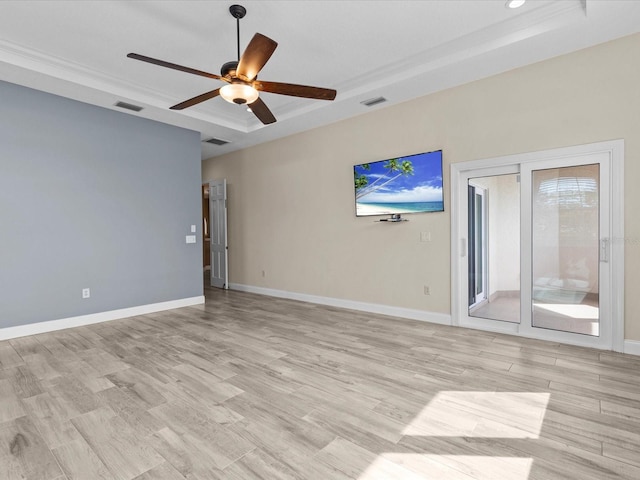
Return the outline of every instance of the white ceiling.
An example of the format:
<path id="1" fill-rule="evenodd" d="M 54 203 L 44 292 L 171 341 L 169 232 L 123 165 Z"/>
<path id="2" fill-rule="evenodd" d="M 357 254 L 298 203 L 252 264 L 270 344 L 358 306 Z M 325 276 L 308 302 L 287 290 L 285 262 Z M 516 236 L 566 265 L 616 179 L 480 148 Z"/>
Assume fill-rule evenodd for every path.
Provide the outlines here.
<path id="1" fill-rule="evenodd" d="M 227 9 L 234 1 L 56 1 L 2 0 L 0 4 L 0 79 L 112 109 L 118 100 L 145 107 L 135 115 L 199 131 L 203 140 L 215 137 L 231 142 L 221 147 L 202 143 L 202 158 L 209 158 L 377 109 L 538 61 L 640 31 L 640 0 L 530 0 L 516 11 L 505 8 L 505 0 L 345 1 L 302 1 L 238 0 L 248 11 L 240 25 L 242 49 L 257 31 L 279 42 L 277 50 L 260 73 L 260 79 L 333 88 L 339 91 L 334 102 L 296 98 L 266 93 L 260 95 L 279 121 L 265 127 L 249 112 L 218 97 L 184 111 L 170 111 L 167 107 L 220 86 L 221 82 L 128 59 L 125 54 L 133 52 L 218 74 L 222 63 L 236 59 L 236 22 Z M 367 108 L 361 102 L 382 95 L 388 102 Z"/>

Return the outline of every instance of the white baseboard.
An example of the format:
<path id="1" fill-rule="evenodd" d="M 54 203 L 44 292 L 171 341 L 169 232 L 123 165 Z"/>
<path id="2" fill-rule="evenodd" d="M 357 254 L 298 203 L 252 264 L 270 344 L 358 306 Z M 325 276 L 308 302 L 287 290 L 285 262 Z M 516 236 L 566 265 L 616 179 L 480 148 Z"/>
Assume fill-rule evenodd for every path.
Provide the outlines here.
<path id="1" fill-rule="evenodd" d="M 286 291 L 246 285 L 230 283 L 229 288 L 233 290 L 301 301 L 330 306 L 361 311 L 404 318 L 446 325 L 451 325 L 451 316 L 447 314 L 438 313 L 392 306 L 347 300 Z"/>
<path id="2" fill-rule="evenodd" d="M 82 326 L 151 313 L 178 308 L 202 304 L 206 301 L 204 295 L 187 298 L 115 310 L 61 319 L 5 328 L 0 329 L 0 340 L 6 340 L 19 337 L 55 331 L 75 327 Z"/>
<path id="3" fill-rule="evenodd" d="M 0 341 L 31 335 L 44 333 L 152 313 L 206 303 L 204 295 L 187 298 L 97 313 L 0 329 Z M 336 307 L 434 323 L 445 325 L 452 325 L 451 316 L 447 314 L 347 300 L 279 290 L 240 284 L 230 283 L 229 288 L 234 290 Z M 624 340 L 624 354 L 640 355 L 640 341 L 632 340 Z"/>
<path id="4" fill-rule="evenodd" d="M 634 355 L 640 355 L 640 341 L 632 340 L 625 340 L 624 343 L 624 353 Z"/>

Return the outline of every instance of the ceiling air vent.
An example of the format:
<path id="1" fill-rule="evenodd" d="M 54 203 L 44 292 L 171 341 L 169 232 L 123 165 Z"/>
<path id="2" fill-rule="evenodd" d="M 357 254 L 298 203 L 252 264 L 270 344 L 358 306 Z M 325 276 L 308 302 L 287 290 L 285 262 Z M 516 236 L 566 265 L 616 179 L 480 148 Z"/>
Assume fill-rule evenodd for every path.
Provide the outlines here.
<path id="1" fill-rule="evenodd" d="M 362 104 L 368 107 L 370 107 L 387 101 L 387 99 L 383 97 L 378 97 L 359 102 Z"/>
<path id="2" fill-rule="evenodd" d="M 119 101 L 114 105 L 117 107 L 137 112 L 143 110 L 143 107 Z"/>
<path id="3" fill-rule="evenodd" d="M 215 138 L 211 138 L 209 139 L 204 141 L 204 143 L 207 143 L 220 146 L 223 145 L 230 143 L 231 142 L 221 139 Z"/>

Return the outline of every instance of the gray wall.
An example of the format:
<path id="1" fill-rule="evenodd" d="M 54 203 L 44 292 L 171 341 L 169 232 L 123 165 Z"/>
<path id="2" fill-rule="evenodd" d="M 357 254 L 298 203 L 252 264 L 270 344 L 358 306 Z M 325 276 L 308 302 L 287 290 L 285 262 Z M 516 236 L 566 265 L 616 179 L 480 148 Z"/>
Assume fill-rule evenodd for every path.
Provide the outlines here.
<path id="1" fill-rule="evenodd" d="M 200 135 L 195 132 L 78 102 L 0 81 L 0 328 L 100 312 L 202 295 Z M 185 244 L 192 223 L 197 226 L 197 244 Z M 91 299 L 81 299 L 81 289 L 91 288 Z"/>

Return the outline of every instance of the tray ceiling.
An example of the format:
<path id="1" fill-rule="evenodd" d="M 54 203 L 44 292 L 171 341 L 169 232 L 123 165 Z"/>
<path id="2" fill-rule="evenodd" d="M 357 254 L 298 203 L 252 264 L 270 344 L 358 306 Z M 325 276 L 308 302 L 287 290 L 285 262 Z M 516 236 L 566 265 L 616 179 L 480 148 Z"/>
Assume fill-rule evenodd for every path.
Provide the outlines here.
<path id="1" fill-rule="evenodd" d="M 236 23 L 227 10 L 232 2 L 210 1 L 4 1 L 0 2 L 0 79 L 92 104 L 199 131 L 203 140 L 217 138 L 230 142 L 224 145 L 202 144 L 202 158 L 208 158 L 320 126 L 491 75 L 640 31 L 640 2 L 620 0 L 529 0 L 523 7 L 513 10 L 506 8 L 504 0 L 355 1 L 243 1 L 248 15 L 240 22 L 242 49 L 257 31 L 279 42 L 278 48 L 260 74 L 260 79 L 333 88 L 339 92 L 334 102 L 295 98 L 265 93 L 260 95 L 279 121 L 265 127 L 245 108 L 227 103 L 219 97 L 179 112 L 167 110 L 170 105 L 221 86 L 221 82 L 130 60 L 125 54 L 134 52 L 218 74 L 222 63 L 236 59 Z M 130 112 L 114 106 L 119 101 L 144 107 L 141 112 Z M 362 102 L 383 96 L 387 101 L 368 108 Z"/>

